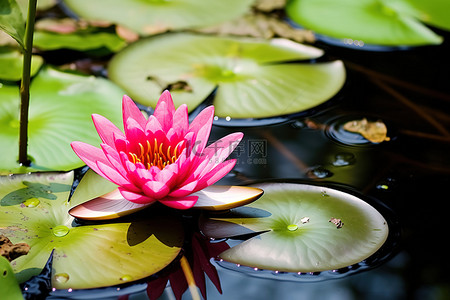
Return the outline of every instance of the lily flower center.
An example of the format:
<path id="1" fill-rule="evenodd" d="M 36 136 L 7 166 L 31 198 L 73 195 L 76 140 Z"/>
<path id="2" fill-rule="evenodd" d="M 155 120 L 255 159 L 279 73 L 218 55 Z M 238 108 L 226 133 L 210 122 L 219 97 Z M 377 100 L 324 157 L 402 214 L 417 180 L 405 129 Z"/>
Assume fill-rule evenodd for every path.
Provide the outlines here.
<path id="1" fill-rule="evenodd" d="M 141 163 L 148 169 L 155 166 L 162 170 L 166 166 L 175 162 L 178 158 L 181 152 L 178 145 L 174 147 L 170 146 L 172 145 L 167 146 L 163 143 L 159 143 L 156 138 L 153 141 L 153 143 L 148 140 L 144 143 L 138 143 L 139 148 L 137 153 L 129 152 L 128 155 L 129 160 L 135 164 Z"/>

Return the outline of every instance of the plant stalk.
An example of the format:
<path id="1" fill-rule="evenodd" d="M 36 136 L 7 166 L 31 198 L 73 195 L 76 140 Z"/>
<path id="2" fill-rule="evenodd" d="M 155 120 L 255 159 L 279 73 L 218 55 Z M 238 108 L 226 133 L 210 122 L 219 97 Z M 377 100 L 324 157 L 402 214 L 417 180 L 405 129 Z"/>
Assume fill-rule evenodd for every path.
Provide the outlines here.
<path id="1" fill-rule="evenodd" d="M 24 54 L 22 77 L 20 88 L 20 96 L 21 100 L 20 105 L 20 118 L 19 141 L 19 154 L 18 163 L 24 166 L 29 166 L 31 162 L 28 158 L 27 150 L 28 142 L 28 118 L 30 94 L 29 92 L 31 77 L 31 65 L 33 42 L 33 37 L 35 21 L 37 0 L 29 0 L 28 10 L 25 33 Z"/>
<path id="2" fill-rule="evenodd" d="M 184 255 L 183 255 L 180 261 L 180 264 L 184 274 L 189 287 L 189 290 L 191 294 L 193 300 L 201 300 L 201 298 L 198 292 L 197 285 L 196 285 L 193 273 L 188 261 Z"/>

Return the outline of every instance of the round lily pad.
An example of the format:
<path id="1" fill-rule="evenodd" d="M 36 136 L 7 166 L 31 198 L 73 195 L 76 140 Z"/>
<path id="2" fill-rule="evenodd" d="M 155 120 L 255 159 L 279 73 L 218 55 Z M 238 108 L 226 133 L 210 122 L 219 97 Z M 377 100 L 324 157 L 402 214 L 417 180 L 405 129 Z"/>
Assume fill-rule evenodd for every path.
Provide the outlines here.
<path id="1" fill-rule="evenodd" d="M 448 0 L 426 1 L 427 4 L 420 4 L 424 1 L 397 0 L 393 1 L 365 0 L 366 1 L 352 0 L 337 1 L 329 0 L 295 0 L 289 2 L 286 7 L 287 14 L 294 21 L 306 28 L 312 30 L 321 35 L 343 40 L 346 44 L 360 46 L 369 45 L 396 46 L 414 46 L 434 44 L 440 44 L 443 39 L 423 24 L 419 20 L 433 24 L 449 24 L 448 17 L 443 21 L 442 15 L 450 9 Z"/>
<path id="2" fill-rule="evenodd" d="M 297 62 L 303 60 L 309 60 L 321 57 L 324 51 L 283 39 L 266 40 L 210 36 L 182 33 L 167 34 L 142 40 L 125 49 L 113 58 L 109 67 L 109 75 L 112 80 L 125 89 L 133 99 L 143 104 L 155 107 L 159 96 L 164 89 L 171 90 L 176 105 L 186 103 L 191 111 L 202 102 L 217 88 L 212 102 L 215 106 L 215 112 L 218 117 L 243 119 L 250 118 L 266 118 L 302 112 L 323 103 L 333 97 L 343 86 L 345 79 L 345 70 L 342 61 L 319 63 Z"/>
<path id="3" fill-rule="evenodd" d="M 243 207 L 234 209 L 227 215 L 222 215 L 208 219 L 201 224 L 201 229 L 207 236 L 215 238 L 235 237 L 249 234 L 257 235 L 218 255 L 221 259 L 233 263 L 254 268 L 287 272 L 318 272 L 338 269 L 361 262 L 376 252 L 385 242 L 389 232 L 387 223 L 383 216 L 373 207 L 358 197 L 335 189 L 305 184 L 275 183 L 265 183 L 254 186 L 264 190 L 264 195 L 258 200 Z"/>
<path id="4" fill-rule="evenodd" d="M 53 249 L 52 287 L 59 289 L 81 289 L 111 286 L 148 277 L 165 267 L 177 257 L 183 243 L 184 232 L 180 221 L 170 216 L 151 215 L 145 220 L 84 225 L 78 225 L 67 212 L 70 205 L 67 200 L 73 179 L 73 172 L 68 173 L 35 173 L 0 177 L 0 233 L 8 237 L 13 243 L 26 242 L 31 248 L 29 253 L 13 261 L 12 267 L 19 281 L 23 282 L 35 275 L 39 274 Z"/>
<path id="5" fill-rule="evenodd" d="M 253 0 L 230 0 L 226 1 L 218 0 L 211 0 L 206 3 L 202 0 L 180 0 L 176 1 L 164 0 L 153 0 L 149 1 L 135 0 L 122 1 L 120 0 L 99 0 L 95 1 L 87 0 L 65 0 L 64 3 L 77 14 L 87 20 L 97 21 L 100 20 L 119 24 L 135 31 L 142 35 L 152 34 L 172 30 L 213 25 L 239 17 L 249 10 Z"/>
<path id="6" fill-rule="evenodd" d="M 17 163 L 18 155 L 19 121 L 19 109 L 20 99 L 18 86 L 4 84 L 0 86 L 0 125 L 2 129 L 0 133 L 0 143 L 2 147 L 2 154 L 0 158 L 0 174 L 19 173 L 34 171 L 61 170 L 66 171 L 80 167 L 85 164 L 78 158 L 70 147 L 70 143 L 76 140 L 98 145 L 100 141 L 91 119 L 91 114 L 96 113 L 103 115 L 116 124 L 121 124 L 121 101 L 124 91 L 111 82 L 105 79 L 78 75 L 63 72 L 50 68 L 45 68 L 33 79 L 30 90 L 30 100 L 28 132 L 28 153 L 33 164 L 30 168 L 22 167 Z"/>

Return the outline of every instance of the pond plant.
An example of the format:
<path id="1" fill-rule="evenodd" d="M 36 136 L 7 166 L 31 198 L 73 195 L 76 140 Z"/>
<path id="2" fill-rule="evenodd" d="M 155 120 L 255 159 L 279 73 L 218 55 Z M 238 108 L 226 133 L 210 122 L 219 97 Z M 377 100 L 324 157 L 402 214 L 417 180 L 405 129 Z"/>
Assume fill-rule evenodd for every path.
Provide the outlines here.
<path id="1" fill-rule="evenodd" d="M 36 9 L 45 2 L 0 0 L 0 28 L 17 42 L 0 48 L 0 114 L 2 154 L 0 158 L 0 234 L 15 244 L 26 243 L 30 248 L 28 253 L 11 261 L 1 257 L 0 288 L 12 299 L 58 295 L 69 297 L 78 291 L 114 287 L 117 296 L 134 284 L 145 284 L 148 297 L 157 299 L 169 283 L 178 300 L 188 288 L 195 300 L 206 296 L 205 273 L 221 293 L 219 276 L 211 258 L 222 264 L 294 275 L 336 272 L 376 256 L 395 233 L 380 206 L 347 189 L 308 182 L 262 182 L 244 186 L 215 184 L 231 173 L 237 161 L 234 155 L 244 135 L 235 131 L 209 144 L 213 123 L 229 126 L 257 126 L 261 120 L 268 123 L 284 122 L 309 114 L 335 100 L 347 80 L 343 61 L 323 57 L 325 51 L 280 37 L 269 39 L 202 34 L 200 29 L 249 14 L 254 1 L 211 1 L 209 8 L 200 1 L 128 1 L 124 7 L 124 1 L 64 1 L 61 7 L 83 17 L 84 21 L 39 19 L 35 30 Z M 376 23 L 390 17 L 389 26 L 402 26 L 400 45 L 438 44 L 442 39 L 416 20 L 447 28 L 448 24 L 434 7 L 412 1 L 395 1 L 395 5 L 382 1 L 348 1 L 331 12 L 330 20 L 340 17 L 344 8 L 365 12 Z M 55 67 L 46 61 L 54 50 L 84 52 L 104 61 L 99 74 L 81 75 L 78 66 Z M 319 13 L 302 13 L 319 9 L 318 2 L 293 0 L 286 5 L 286 14 L 296 22 L 314 30 Z M 398 46 L 383 31 L 367 36 L 349 35 L 351 39 L 384 46 Z M 349 18 L 341 27 L 318 27 L 317 32 L 340 39 L 348 37 L 339 33 L 355 26 Z M 46 291 L 29 292 L 25 287 L 37 278 L 43 278 L 52 287 Z M 224 241 L 210 242 L 216 239 L 240 239 L 241 243 L 232 247 Z M 384 135 L 373 143 L 385 143 L 391 140 Z M 430 13 L 430 18 L 422 19 L 422 12 Z M 445 4 L 436 0 L 437 8 Z M 32 52 L 37 48 L 43 56 Z M 26 6 L 27 18 L 22 17 Z"/>

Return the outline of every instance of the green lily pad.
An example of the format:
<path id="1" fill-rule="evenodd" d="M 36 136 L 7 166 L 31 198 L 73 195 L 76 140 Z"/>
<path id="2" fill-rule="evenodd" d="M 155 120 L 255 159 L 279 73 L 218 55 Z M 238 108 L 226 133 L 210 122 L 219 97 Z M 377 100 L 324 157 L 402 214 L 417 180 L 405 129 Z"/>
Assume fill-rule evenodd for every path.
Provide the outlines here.
<path id="1" fill-rule="evenodd" d="M 110 286 L 147 277 L 164 268 L 177 257 L 183 242 L 184 234 L 180 221 L 169 216 L 152 216 L 143 221 L 108 223 L 110 224 L 77 225 L 67 212 L 70 204 L 67 200 L 73 179 L 73 172 L 68 173 L 38 173 L 0 177 L 0 233 L 10 238 L 13 243 L 26 242 L 31 248 L 28 254 L 13 261 L 12 266 L 18 280 L 22 282 L 39 273 L 44 266 L 52 250 L 54 250 L 53 259 L 52 286 L 57 289 L 83 289 Z"/>
<path id="2" fill-rule="evenodd" d="M 248 234 L 258 235 L 222 253 L 219 257 L 230 262 L 255 268 L 277 271 L 294 272 L 318 272 L 342 268 L 360 262 L 376 252 L 386 240 L 388 235 L 388 226 L 386 220 L 376 209 L 357 197 L 334 189 L 304 184 L 274 183 L 254 185 L 264 190 L 264 195 L 258 200 L 246 206 L 234 209 L 227 215 L 222 215 L 207 220 L 201 224 L 201 229 L 207 236 L 217 238 L 233 237 Z"/>
<path id="3" fill-rule="evenodd" d="M 116 52 L 126 46 L 126 42 L 115 34 L 106 32 L 77 32 L 66 34 L 61 34 L 43 31 L 37 31 L 34 35 L 34 46 L 42 50 L 49 51 L 47 50 L 68 49 L 82 51 L 93 50 L 105 48 L 112 52 Z"/>
<path id="4" fill-rule="evenodd" d="M 0 48 L 0 80 L 15 81 L 21 80 L 22 74 L 23 56 L 20 52 L 6 48 Z M 43 60 L 41 56 L 33 55 L 31 63 L 31 76 L 34 76 L 39 70 L 43 63 Z"/>
<path id="5" fill-rule="evenodd" d="M 113 58 L 109 67 L 109 75 L 112 80 L 124 88 L 133 99 L 143 104 L 155 107 L 159 96 L 164 89 L 171 90 L 176 106 L 186 102 L 191 110 L 197 106 L 218 87 L 213 100 L 217 116 L 225 118 L 264 118 L 301 112 L 323 103 L 335 95 L 343 86 L 345 79 L 345 70 L 341 61 L 322 63 L 292 63 L 292 61 L 307 60 L 320 57 L 324 51 L 283 39 L 266 40 L 219 37 L 181 33 L 177 34 L 168 34 L 142 40 L 125 49 Z"/>
<path id="6" fill-rule="evenodd" d="M 28 151 L 33 165 L 29 168 L 19 166 L 17 162 L 18 150 L 19 122 L 19 107 L 20 99 L 18 86 L 2 85 L 0 89 L 0 125 L 2 129 L 0 133 L 0 143 L 2 147 L 2 154 L 0 158 L 0 174 L 19 173 L 47 170 L 59 170 L 66 171 L 80 167 L 85 164 L 75 155 L 70 146 L 71 142 L 77 140 L 92 144 L 99 144 L 100 140 L 91 120 L 91 114 L 96 113 L 103 115 L 116 124 L 121 124 L 121 100 L 124 93 L 121 89 L 106 79 L 77 75 L 63 72 L 50 68 L 45 68 L 33 79 L 30 90 L 29 129 Z"/>
<path id="7" fill-rule="evenodd" d="M 4 257 L 0 255 L 0 290 L 2 291 L 2 295 L 8 299 L 13 300 L 23 300 L 22 293 L 13 271 L 8 260 Z"/>
<path id="8" fill-rule="evenodd" d="M 443 23 L 448 24 L 448 14 L 449 6 L 448 1 L 426 1 L 427 4 L 420 4 L 425 1 L 399 0 L 366 0 L 362 1 L 356 0 L 345 0 L 341 1 L 327 0 L 294 0 L 287 3 L 286 10 L 289 17 L 302 26 L 319 34 L 348 41 L 357 41 L 360 46 L 364 44 L 391 46 L 415 46 L 442 43 L 442 38 L 429 29 L 419 21 L 418 16 L 422 21 L 429 20 L 431 24 Z M 443 14 L 446 14 L 446 21 L 441 22 Z M 411 5 L 414 1 L 415 6 Z"/>
<path id="9" fill-rule="evenodd" d="M 176 1 L 164 0 L 153 0 L 149 1 L 135 0 L 122 1 L 120 0 L 99 0 L 95 1 L 87 0 L 65 0 L 64 3 L 77 14 L 89 21 L 107 21 L 121 25 L 137 32 L 142 35 L 152 34 L 172 30 L 205 26 L 217 24 L 240 16 L 249 10 L 253 0 L 230 0 L 226 1 L 218 0 L 211 0 L 206 4 L 201 0 L 180 0 Z"/>

